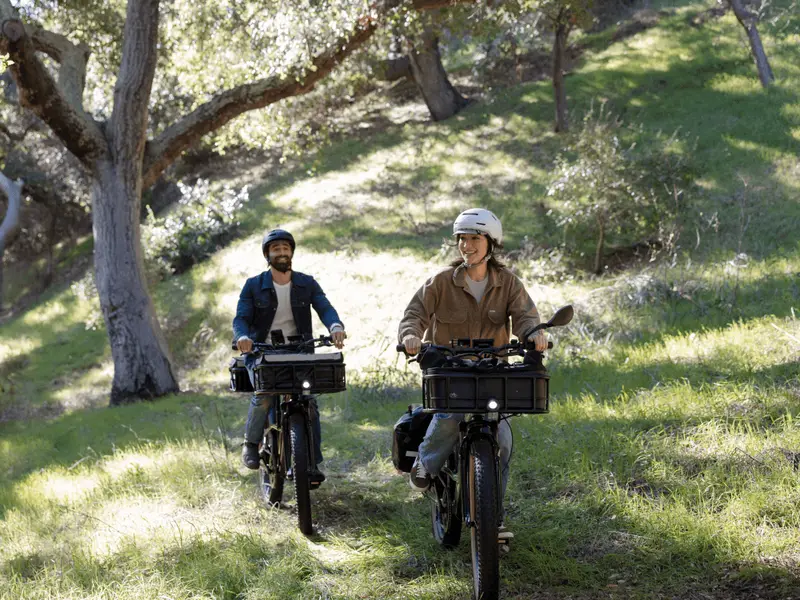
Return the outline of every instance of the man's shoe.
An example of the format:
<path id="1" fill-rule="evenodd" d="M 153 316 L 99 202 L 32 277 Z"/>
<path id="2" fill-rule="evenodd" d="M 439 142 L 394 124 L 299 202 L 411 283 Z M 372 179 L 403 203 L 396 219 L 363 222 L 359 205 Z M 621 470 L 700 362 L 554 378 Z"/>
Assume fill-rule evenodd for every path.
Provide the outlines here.
<path id="1" fill-rule="evenodd" d="M 309 473 L 309 479 L 311 488 L 315 489 L 321 485 L 325 481 L 326 477 L 325 475 L 318 467 L 314 467 Z"/>
<path id="2" fill-rule="evenodd" d="M 243 445 L 242 456 L 243 463 L 248 469 L 255 470 L 259 470 L 260 458 L 258 450 L 258 444 L 245 442 Z"/>
<path id="3" fill-rule="evenodd" d="M 505 526 L 501 524 L 498 528 L 498 541 L 499 547 L 501 554 L 507 554 L 510 550 L 510 543 L 514 536 L 514 534 L 505 528 Z"/>
<path id="4" fill-rule="evenodd" d="M 423 492 L 427 491 L 429 488 L 431 483 L 431 479 L 423 464 L 417 456 L 412 466 L 409 476 L 409 484 L 412 489 L 416 491 Z"/>

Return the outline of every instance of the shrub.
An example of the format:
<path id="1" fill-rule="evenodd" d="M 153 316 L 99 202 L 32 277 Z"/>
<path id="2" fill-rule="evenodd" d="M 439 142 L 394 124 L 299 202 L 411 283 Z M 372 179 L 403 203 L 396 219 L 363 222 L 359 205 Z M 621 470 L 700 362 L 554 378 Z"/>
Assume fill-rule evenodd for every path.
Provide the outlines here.
<path id="1" fill-rule="evenodd" d="M 592 266 L 595 273 L 601 273 L 611 252 L 628 252 L 646 249 L 652 253 L 675 248 L 688 205 L 686 192 L 693 180 L 688 160 L 693 146 L 676 133 L 666 138 L 646 133 L 642 127 L 624 127 L 622 122 L 608 113 L 602 104 L 599 110 L 593 109 L 588 112 L 572 141 L 557 158 L 553 178 L 548 188 L 558 225 L 562 227 L 563 243 L 568 254 L 577 257 L 593 254 Z"/>
<path id="2" fill-rule="evenodd" d="M 166 217 L 156 217 L 149 209 L 146 221 L 142 228 L 142 243 L 149 276 L 157 281 L 182 272 L 205 259 L 233 238 L 239 228 L 238 211 L 249 198 L 247 186 L 241 188 L 238 192 L 227 186 L 219 191 L 211 191 L 208 180 L 199 179 L 194 186 L 178 183 L 182 196 L 175 208 Z"/>

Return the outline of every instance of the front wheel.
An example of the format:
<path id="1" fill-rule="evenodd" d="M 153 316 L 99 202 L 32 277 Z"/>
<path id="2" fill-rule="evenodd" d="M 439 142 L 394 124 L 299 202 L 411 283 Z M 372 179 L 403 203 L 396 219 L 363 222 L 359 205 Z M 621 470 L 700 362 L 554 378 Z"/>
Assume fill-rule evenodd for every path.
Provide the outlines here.
<path id="1" fill-rule="evenodd" d="M 496 486 L 497 482 L 496 464 L 491 442 L 486 439 L 477 439 L 469 446 L 468 483 L 470 513 L 474 524 L 471 530 L 471 548 L 474 584 L 474 596 L 476 600 L 496 600 L 499 595 L 498 507 Z"/>
<path id="2" fill-rule="evenodd" d="M 279 432 L 273 428 L 265 432 L 260 454 L 261 458 L 259 469 L 259 488 L 264 501 L 270 506 L 278 506 L 282 500 L 285 476 L 281 466 L 280 437 Z"/>
<path id="3" fill-rule="evenodd" d="M 309 446 L 307 438 L 307 428 L 305 416 L 302 412 L 296 412 L 290 416 L 290 433 L 293 475 L 295 488 L 299 530 L 306 535 L 310 535 L 313 531 L 311 512 L 309 469 Z"/>
<path id="4" fill-rule="evenodd" d="M 437 542 L 445 548 L 451 549 L 456 547 L 460 541 L 462 526 L 461 504 L 457 495 L 457 485 L 451 476 L 441 475 L 432 482 L 435 498 L 433 498 L 431 511 L 433 535 Z M 448 466 L 454 470 L 456 463 L 455 456 L 451 455 L 448 461 Z"/>

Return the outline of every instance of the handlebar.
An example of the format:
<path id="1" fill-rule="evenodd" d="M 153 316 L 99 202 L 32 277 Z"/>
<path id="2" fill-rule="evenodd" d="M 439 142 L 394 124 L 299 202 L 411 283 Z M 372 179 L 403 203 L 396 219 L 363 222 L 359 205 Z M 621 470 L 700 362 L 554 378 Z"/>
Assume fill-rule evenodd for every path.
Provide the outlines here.
<path id="1" fill-rule="evenodd" d="M 271 344 L 263 342 L 253 342 L 253 349 L 251 353 L 256 351 L 278 353 L 287 353 L 296 352 L 310 347 L 315 348 L 326 346 L 332 346 L 333 342 L 332 337 L 322 335 L 316 338 L 312 338 L 298 342 L 293 342 L 282 344 Z M 237 342 L 233 341 L 232 346 L 232 350 L 238 350 Z"/>
<path id="2" fill-rule="evenodd" d="M 426 343 L 421 345 L 417 357 L 427 349 L 431 348 L 445 352 L 453 356 L 486 355 L 491 355 L 498 356 L 505 351 L 505 356 L 524 355 L 525 351 L 532 352 L 537 351 L 527 345 L 520 344 L 518 340 L 514 340 L 510 343 L 505 345 L 495 347 L 445 346 Z M 409 356 L 403 344 L 396 344 L 396 351 L 401 352 Z M 553 348 L 553 344 L 551 340 L 546 348 L 550 349 Z"/>

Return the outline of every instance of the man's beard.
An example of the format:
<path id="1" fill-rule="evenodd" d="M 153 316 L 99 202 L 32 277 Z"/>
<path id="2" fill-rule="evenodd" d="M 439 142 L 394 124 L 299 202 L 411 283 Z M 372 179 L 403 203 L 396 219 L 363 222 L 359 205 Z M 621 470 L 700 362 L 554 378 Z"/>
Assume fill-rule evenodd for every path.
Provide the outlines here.
<path id="1" fill-rule="evenodd" d="M 276 270 L 283 273 L 290 271 L 292 265 L 291 258 L 285 257 L 280 257 L 271 261 L 271 266 Z"/>

